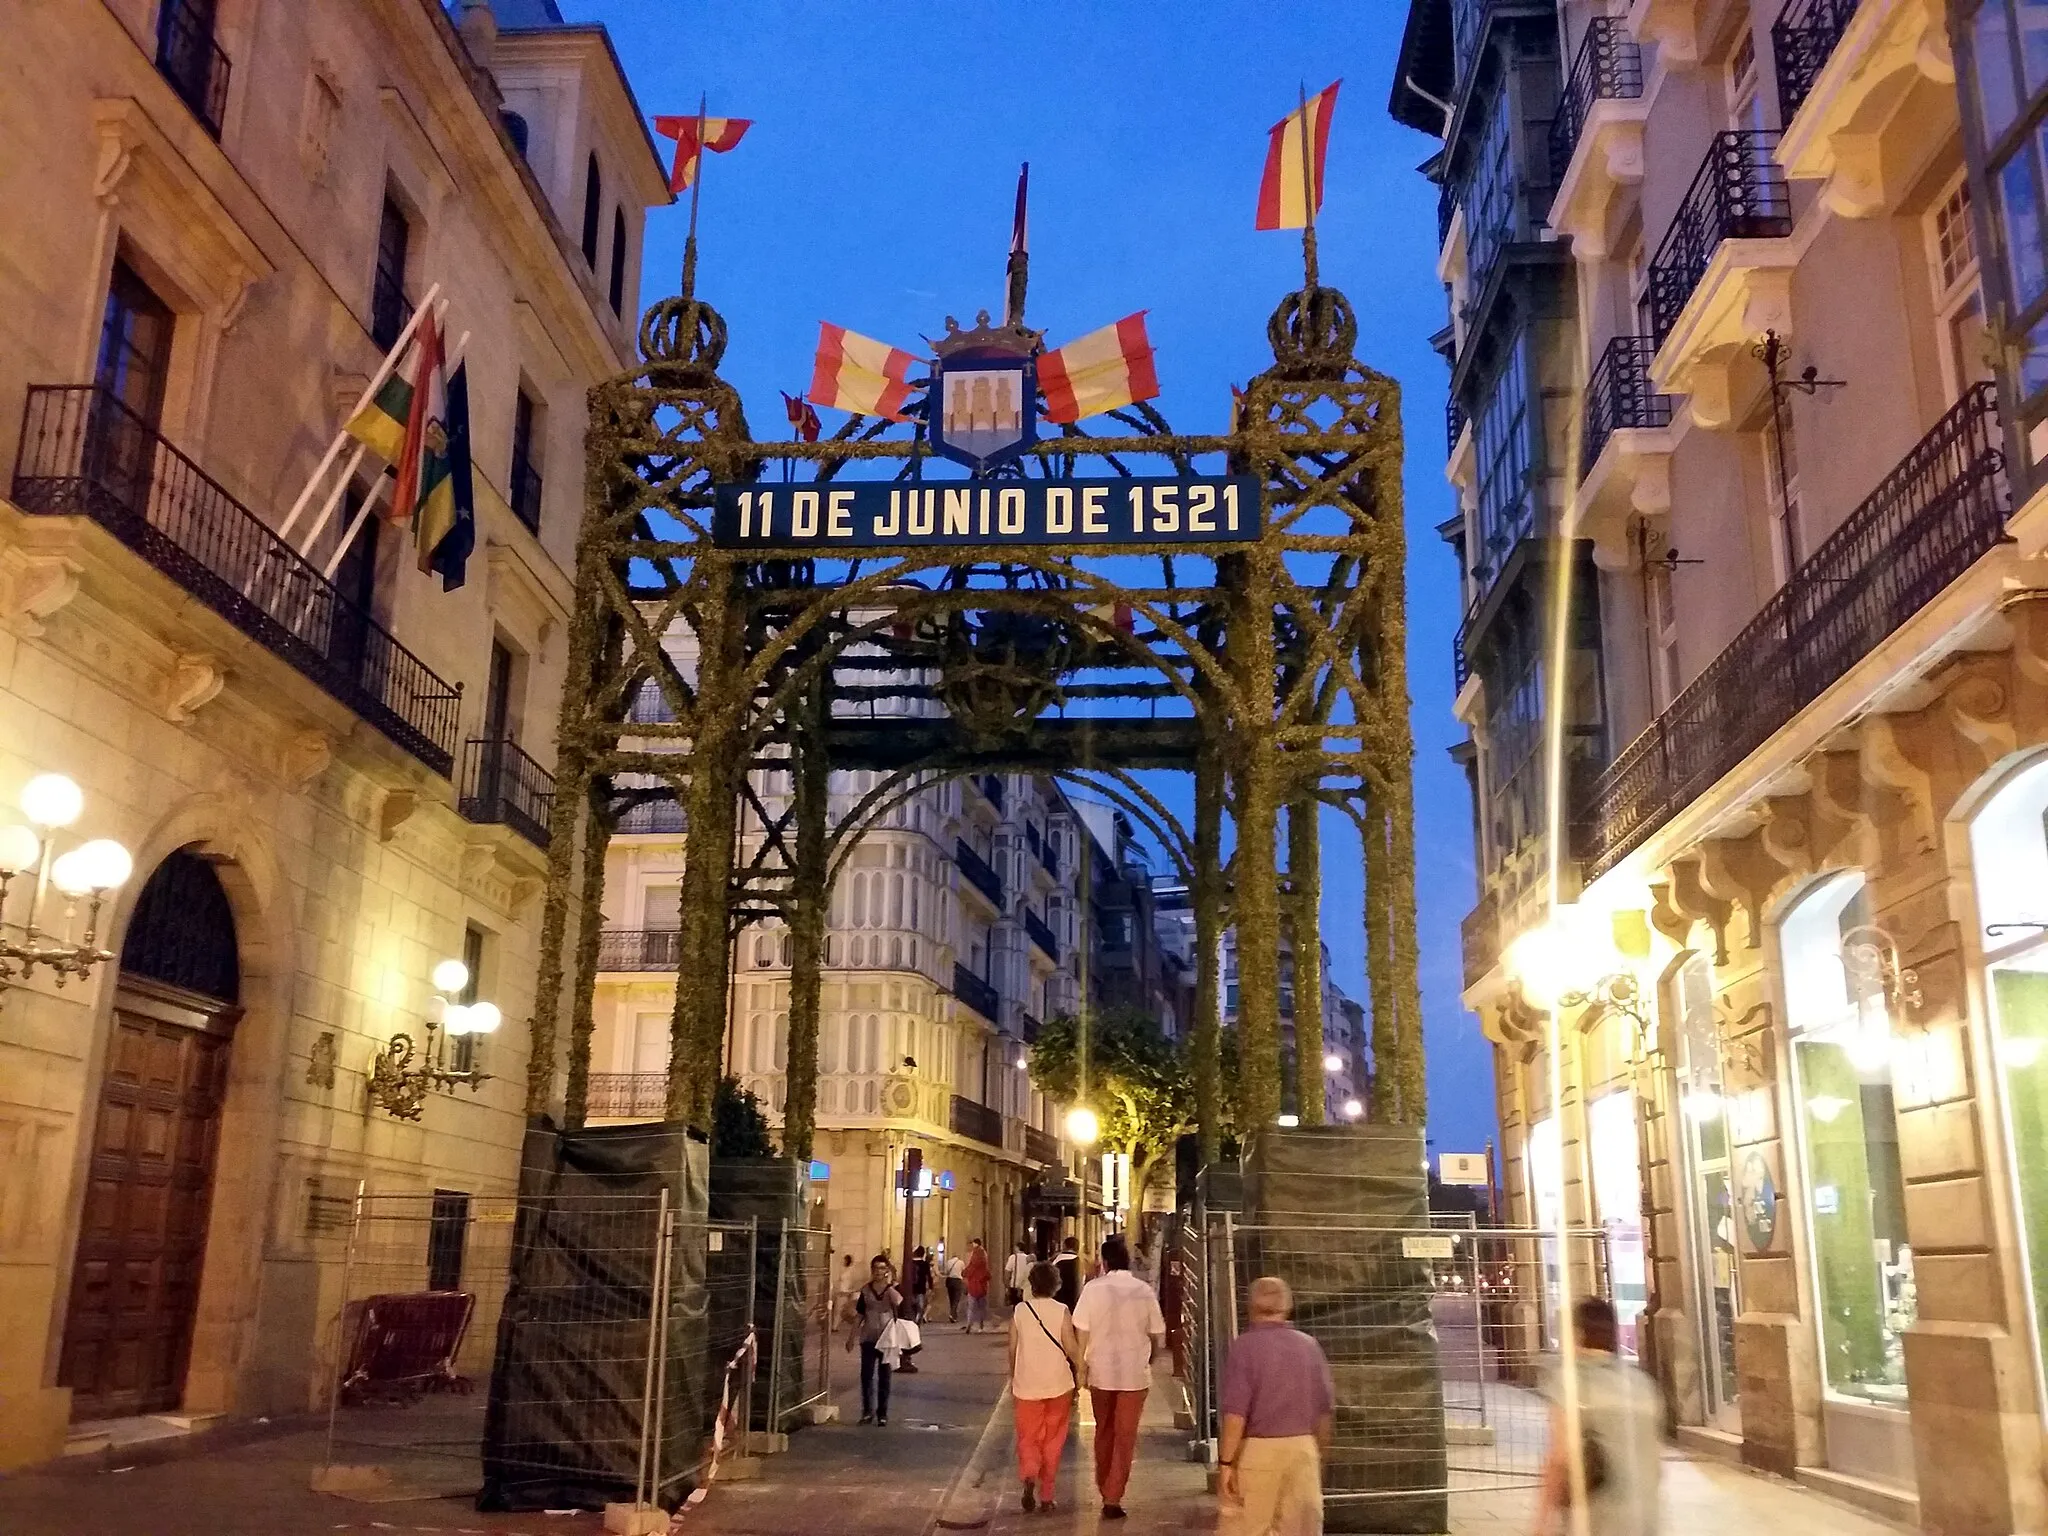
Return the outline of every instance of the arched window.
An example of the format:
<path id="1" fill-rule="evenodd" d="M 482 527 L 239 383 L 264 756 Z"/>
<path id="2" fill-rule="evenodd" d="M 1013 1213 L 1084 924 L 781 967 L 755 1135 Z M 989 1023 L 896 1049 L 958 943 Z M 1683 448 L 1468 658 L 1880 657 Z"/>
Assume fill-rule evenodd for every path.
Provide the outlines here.
<path id="1" fill-rule="evenodd" d="M 788 1066 L 789 1016 L 787 1012 L 779 1012 L 775 1015 L 773 1058 L 774 1069 L 779 1072 L 786 1071 Z"/>
<path id="2" fill-rule="evenodd" d="M 622 208 L 615 208 L 612 235 L 608 297 L 610 306 L 616 315 L 622 314 L 626 267 L 626 249 L 627 225 Z"/>
<path id="3" fill-rule="evenodd" d="M 602 180 L 597 157 L 593 151 L 588 157 L 582 227 L 581 248 L 588 264 L 595 272 L 597 259 L 601 221 Z"/>
<path id="4" fill-rule="evenodd" d="M 1894 1029 L 1877 962 L 1887 939 L 1870 925 L 1864 875 L 1851 870 L 1828 877 L 1803 896 L 1781 921 L 1780 936 L 1797 1126 L 1804 1159 L 1809 1245 L 1820 1295 L 1821 1354 L 1829 1390 L 1874 1403 L 1894 1403 L 1905 1383 L 1902 1339 L 1917 1313 L 1893 1092 Z"/>
<path id="5" fill-rule="evenodd" d="M 508 135 L 519 155 L 523 158 L 527 156 L 530 136 L 527 119 L 520 113 L 508 109 L 502 112 L 501 118 Z"/>
<path id="6" fill-rule="evenodd" d="M 226 1003 L 238 1002 L 240 978 L 235 925 L 228 899 L 211 862 L 185 848 L 167 855 L 143 886 L 119 956 L 122 973 L 156 980 Z"/>

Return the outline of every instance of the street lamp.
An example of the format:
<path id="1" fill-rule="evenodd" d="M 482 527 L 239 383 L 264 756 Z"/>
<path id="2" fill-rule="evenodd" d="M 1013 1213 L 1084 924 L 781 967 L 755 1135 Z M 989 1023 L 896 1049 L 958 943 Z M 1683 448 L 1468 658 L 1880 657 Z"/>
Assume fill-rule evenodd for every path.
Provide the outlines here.
<path id="1" fill-rule="evenodd" d="M 402 1031 L 393 1033 L 385 1048 L 373 1060 L 368 1089 L 372 1102 L 397 1118 L 419 1121 L 425 1096 L 432 1088 L 468 1085 L 473 1093 L 491 1076 L 473 1068 L 454 1070 L 447 1066 L 447 1041 L 452 1038 L 493 1033 L 503 1023 L 500 1008 L 486 1000 L 464 1004 L 458 999 L 471 983 L 469 969 L 461 960 L 445 959 L 434 966 L 430 980 L 437 991 L 425 1008 L 426 1043 L 423 1051 L 416 1051 L 412 1036 Z"/>
<path id="2" fill-rule="evenodd" d="M 1341 1107 L 1341 1111 L 1346 1120 L 1358 1121 L 1364 1115 L 1364 1105 L 1360 1099 L 1354 1097 L 1346 1100 Z"/>
<path id="3" fill-rule="evenodd" d="M 77 783 L 54 772 L 33 777 L 22 789 L 19 804 L 30 825 L 0 824 L 0 988 L 28 977 L 39 964 L 50 968 L 60 988 L 68 977 L 88 978 L 96 966 L 114 957 L 97 945 L 97 925 L 106 895 L 127 881 L 133 870 L 132 856 L 118 841 L 102 838 L 83 842 L 61 854 L 56 852 L 56 832 L 74 823 L 84 811 L 84 796 Z M 13 879 L 33 872 L 36 879 L 22 920 L 6 921 L 7 900 Z M 43 903 L 52 886 L 66 899 L 61 936 L 40 926 Z M 89 900 L 83 937 L 74 943 L 70 932 L 80 898 Z"/>
<path id="4" fill-rule="evenodd" d="M 1326 1073 L 1334 1074 L 1344 1070 L 1345 1060 L 1341 1053 L 1333 1051 L 1324 1053 L 1323 1066 Z"/>
<path id="5" fill-rule="evenodd" d="M 1574 903 L 1555 906 L 1546 921 L 1516 937 L 1504 956 L 1506 972 L 1515 979 L 1526 1002 L 1545 1012 L 1598 1004 L 1633 1021 L 1644 1049 L 1655 1048 L 1655 1026 L 1635 976 L 1615 950 L 1611 933 L 1596 916 Z"/>
<path id="6" fill-rule="evenodd" d="M 1100 1130 L 1098 1117 L 1093 1110 L 1084 1105 L 1077 1105 L 1068 1112 L 1065 1121 L 1065 1128 L 1069 1140 L 1078 1147 L 1086 1148 L 1093 1145 L 1098 1138 Z"/>

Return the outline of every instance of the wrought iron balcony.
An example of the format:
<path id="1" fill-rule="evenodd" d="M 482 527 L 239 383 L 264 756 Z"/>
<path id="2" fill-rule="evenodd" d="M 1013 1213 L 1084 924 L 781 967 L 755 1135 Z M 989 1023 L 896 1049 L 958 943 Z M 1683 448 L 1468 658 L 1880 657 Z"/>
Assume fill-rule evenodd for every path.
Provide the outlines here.
<path id="1" fill-rule="evenodd" d="M 992 867 L 964 840 L 956 839 L 956 861 L 964 877 L 1001 912 L 1004 904 L 1004 894 L 1001 880 Z"/>
<path id="2" fill-rule="evenodd" d="M 1461 693 L 1471 674 L 1471 667 L 1467 644 L 1472 625 L 1480 607 L 1477 601 L 1468 609 L 1454 637 L 1453 648 L 1454 694 Z"/>
<path id="3" fill-rule="evenodd" d="M 442 775 L 451 773 L 458 730 L 460 690 L 442 680 L 250 512 L 111 393 L 95 386 L 35 386 L 29 390 L 12 498 L 27 513 L 88 516 L 164 574 Z"/>
<path id="4" fill-rule="evenodd" d="M 1440 185 L 1437 215 L 1438 246 L 1440 251 L 1446 241 L 1454 218 L 1457 204 L 1455 185 L 1448 181 Z"/>
<path id="5" fill-rule="evenodd" d="M 662 1119 L 666 1113 L 668 1080 L 665 1073 L 591 1073 L 587 1081 L 586 1112 L 592 1118 L 640 1119 Z"/>
<path id="6" fill-rule="evenodd" d="M 949 1125 L 953 1132 L 998 1149 L 1003 1146 L 1003 1118 L 1001 1112 L 954 1093 L 950 1099 Z"/>
<path id="7" fill-rule="evenodd" d="M 1672 421 L 1673 398 L 1652 389 L 1649 372 L 1656 345 L 1650 337 L 1622 335 L 1611 338 L 1590 376 L 1585 397 L 1583 433 L 1579 471 L 1582 480 L 1589 474 L 1614 431 L 1627 428 L 1662 428 Z"/>
<path id="8" fill-rule="evenodd" d="M 976 788 L 998 812 L 1003 811 L 1005 803 L 1005 790 L 1001 777 L 996 774 L 981 774 L 972 776 L 972 782 Z"/>
<path id="9" fill-rule="evenodd" d="M 472 822 L 507 825 L 539 847 L 547 848 L 554 787 L 553 776 L 509 738 L 479 738 L 466 743 L 459 808 L 462 815 Z"/>
<path id="10" fill-rule="evenodd" d="M 1481 981 L 1498 963 L 1501 951 L 1498 908 L 1496 896 L 1490 890 L 1461 922 L 1461 939 L 1464 985 L 1469 988 Z"/>
<path id="11" fill-rule="evenodd" d="M 1640 51 L 1620 17 L 1595 17 L 1590 21 L 1551 125 L 1549 144 L 1553 180 L 1563 181 L 1595 103 L 1601 100 L 1630 100 L 1642 97 L 1644 82 Z"/>
<path id="12" fill-rule="evenodd" d="M 1057 1138 L 1041 1128 L 1027 1124 L 1024 1129 L 1024 1153 L 1027 1159 L 1047 1165 L 1056 1164 L 1059 1160 Z"/>
<path id="13" fill-rule="evenodd" d="M 954 966 L 953 991 L 956 998 L 993 1024 L 998 1021 L 999 1007 L 998 995 L 990 983 L 956 961 Z"/>
<path id="14" fill-rule="evenodd" d="M 543 491 L 543 478 L 524 454 L 516 454 L 512 461 L 509 484 L 509 503 L 516 517 L 531 531 L 538 533 L 541 519 Z"/>
<path id="15" fill-rule="evenodd" d="M 220 136 L 230 77 L 230 62 L 214 38 L 212 0 L 162 0 L 158 14 L 156 67 L 216 141 Z"/>
<path id="16" fill-rule="evenodd" d="M 680 934 L 674 929 L 604 930 L 600 935 L 598 969 L 604 972 L 672 972 L 678 968 L 680 953 Z"/>
<path id="17" fill-rule="evenodd" d="M 1057 963 L 1059 959 L 1058 941 L 1052 930 L 1038 915 L 1027 908 L 1024 913 L 1024 926 L 1029 937 L 1047 957 Z"/>
<path id="18" fill-rule="evenodd" d="M 1039 861 L 1046 871 L 1056 879 L 1060 876 L 1058 849 L 1053 839 L 1049 833 L 1041 842 L 1037 850 L 1037 854 Z"/>
<path id="19" fill-rule="evenodd" d="M 673 799 L 645 803 L 631 808 L 620 815 L 616 829 L 617 833 L 646 834 L 681 834 L 687 830 L 684 807 Z"/>
<path id="20" fill-rule="evenodd" d="M 1591 789 L 1575 842 L 1589 879 L 1610 868 L 1770 738 L 1999 542 L 2010 509 L 1994 386 L 1974 385 L 1665 711 L 1598 776 Z"/>
<path id="21" fill-rule="evenodd" d="M 1770 29 L 1779 90 L 1782 122 L 1790 125 L 1859 9 L 1860 0 L 1790 0 Z"/>
<path id="22" fill-rule="evenodd" d="M 1020 1036 L 1025 1044 L 1035 1044 L 1042 1027 L 1041 1021 L 1035 1016 L 1020 1009 L 1018 1016 Z"/>
<path id="23" fill-rule="evenodd" d="M 1455 453 L 1467 419 L 1458 399 L 1454 396 L 1447 399 L 1445 416 L 1446 428 L 1446 448 L 1447 454 Z"/>
<path id="24" fill-rule="evenodd" d="M 1649 292 L 1654 340 L 1661 347 L 1705 275 L 1715 251 L 1728 239 L 1779 238 L 1791 234 L 1792 220 L 1786 180 L 1772 153 L 1779 136 L 1775 130 L 1728 130 L 1715 135 L 1708 154 L 1680 206 L 1649 269 Z"/>

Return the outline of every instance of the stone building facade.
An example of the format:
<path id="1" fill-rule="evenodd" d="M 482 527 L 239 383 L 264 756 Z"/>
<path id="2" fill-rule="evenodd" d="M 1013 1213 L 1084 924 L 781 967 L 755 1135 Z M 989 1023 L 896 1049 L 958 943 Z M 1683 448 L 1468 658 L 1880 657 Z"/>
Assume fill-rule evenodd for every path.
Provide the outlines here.
<path id="1" fill-rule="evenodd" d="M 59 991 L 44 970 L 0 993 L 0 1469 L 58 1455 L 74 1421 L 147 1413 L 275 1415 L 323 1402 L 333 1364 L 342 1245 L 355 1192 L 508 1192 L 521 1136 L 525 1032 L 581 474 L 584 392 L 632 358 L 644 210 L 669 199 L 662 167 L 602 28 L 563 26 L 551 0 L 471 1 L 457 20 L 432 0 L 58 0 L 9 12 L 14 84 L 0 110 L 0 197 L 13 212 L 0 271 L 0 822 L 32 775 L 65 773 L 85 790 L 77 837 L 115 837 L 135 855 L 135 875 L 111 900 L 101 939 L 117 958 Z M 451 336 L 468 335 L 478 526 L 464 585 L 451 592 L 418 570 L 404 529 L 372 519 L 340 546 L 378 464 L 368 464 L 316 541 L 276 533 L 406 314 L 438 282 Z M 462 958 L 507 1023 L 466 1058 L 488 1081 L 428 1096 L 417 1121 L 370 1104 L 365 1079 L 394 1033 L 420 1040 L 440 959 Z M 1 918 L 22 922 L 27 900 L 18 881 Z"/>
<path id="2" fill-rule="evenodd" d="M 1394 115 L 1441 137 L 1454 382 L 1472 381 L 1462 346 L 1507 280 L 1471 254 L 1498 249 L 1485 211 L 1513 207 L 1530 260 L 1560 271 L 1520 383 L 1530 404 L 1504 423 L 1485 383 L 1458 398 L 1450 472 L 1462 505 L 1449 530 L 1479 601 L 1458 708 L 1474 727 L 1484 886 L 1465 933 L 1466 998 L 1495 1044 L 1506 1194 L 1512 1221 L 1599 1229 L 1633 1345 L 1659 1375 L 1682 1438 L 1943 1532 L 2039 1530 L 2048 1516 L 2042 1467 L 2048 1151 L 2041 1143 L 2048 721 L 2042 715 L 2048 500 L 2043 498 L 2041 178 L 2030 139 L 2048 108 L 2034 64 L 2040 9 L 2003 0 L 1418 4 L 1412 5 Z M 1504 693 L 1488 627 L 1485 526 L 1500 463 L 1546 494 L 1502 555 L 1543 572 L 1537 629 L 1574 658 L 1564 689 Z M 1563 826 L 1490 815 L 1501 782 L 1490 722 L 1542 722 L 1560 690 L 1569 700 Z M 1513 196 L 1487 203 L 1487 167 L 1506 165 Z M 1492 159 L 1479 125 L 1510 101 Z"/>

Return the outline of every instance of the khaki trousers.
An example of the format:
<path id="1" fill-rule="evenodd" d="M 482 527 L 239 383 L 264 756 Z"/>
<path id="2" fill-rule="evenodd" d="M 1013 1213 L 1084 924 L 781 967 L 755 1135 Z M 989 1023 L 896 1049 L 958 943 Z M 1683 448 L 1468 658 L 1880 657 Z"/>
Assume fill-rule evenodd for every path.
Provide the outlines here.
<path id="1" fill-rule="evenodd" d="M 1242 1501 L 1239 1506 L 1222 1505 L 1221 1536 L 1322 1536 L 1323 1522 L 1319 1447 L 1313 1435 L 1277 1438 L 1247 1438 L 1241 1442 L 1237 1462 L 1238 1486 Z"/>

